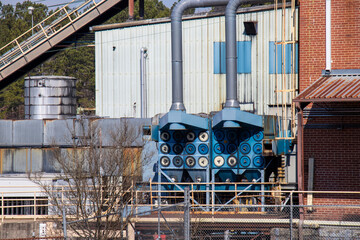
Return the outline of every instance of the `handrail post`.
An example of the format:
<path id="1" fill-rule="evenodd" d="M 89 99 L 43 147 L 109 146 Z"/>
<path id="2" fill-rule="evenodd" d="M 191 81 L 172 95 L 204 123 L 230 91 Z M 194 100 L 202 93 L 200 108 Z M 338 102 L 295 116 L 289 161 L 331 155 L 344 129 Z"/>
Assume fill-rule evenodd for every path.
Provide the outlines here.
<path id="1" fill-rule="evenodd" d="M 194 198 L 194 187 L 193 189 L 194 185 L 192 182 L 191 187 L 191 193 L 192 199 L 189 200 L 193 200 Z M 190 202 L 190 203 L 193 208 L 193 202 L 194 201 Z"/>
<path id="2" fill-rule="evenodd" d="M 190 238 L 190 196 L 189 187 L 185 187 L 184 190 L 184 240 L 189 240 Z"/>
<path id="3" fill-rule="evenodd" d="M 293 192 L 291 192 L 290 195 L 290 240 L 294 239 L 293 238 Z"/>
<path id="4" fill-rule="evenodd" d="M 36 193 L 34 190 L 34 221 L 36 221 Z"/>
<path id="5" fill-rule="evenodd" d="M 2 191 L 2 203 L 1 207 L 2 213 L 2 222 L 4 222 L 4 194 Z"/>
<path id="6" fill-rule="evenodd" d="M 66 8 L 63 8 L 63 9 L 65 12 L 71 23 L 73 22 L 73 21 L 67 11 Z"/>
<path id="7" fill-rule="evenodd" d="M 42 25 L 40 24 L 39 24 L 41 29 L 43 32 L 46 38 L 48 38 L 48 36 L 45 31 Z"/>
<path id="8" fill-rule="evenodd" d="M 16 38 L 15 40 L 14 40 L 16 44 L 24 56 L 24 52 L 21 47 L 21 46 L 18 42 Z"/>
<path id="9" fill-rule="evenodd" d="M 153 210 L 153 198 L 152 185 L 152 181 L 150 178 L 149 186 L 150 196 L 150 200 L 151 210 Z"/>
<path id="10" fill-rule="evenodd" d="M 138 192 L 139 191 L 135 190 L 135 214 L 139 213 L 138 212 L 138 200 L 137 202 L 138 198 Z"/>

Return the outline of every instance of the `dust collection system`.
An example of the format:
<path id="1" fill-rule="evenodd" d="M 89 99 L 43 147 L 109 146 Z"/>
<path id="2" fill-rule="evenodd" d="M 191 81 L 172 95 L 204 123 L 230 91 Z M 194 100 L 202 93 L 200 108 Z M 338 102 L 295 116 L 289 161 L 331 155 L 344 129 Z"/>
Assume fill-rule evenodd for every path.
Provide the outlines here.
<path id="1" fill-rule="evenodd" d="M 221 203 L 231 201 L 234 195 L 221 194 L 221 190 L 234 190 L 238 191 L 253 190 L 262 191 L 269 190 L 274 185 L 274 181 L 270 183 L 269 177 L 278 176 L 278 168 L 281 164 L 283 155 L 291 152 L 290 148 L 291 140 L 275 140 L 279 133 L 277 126 L 277 120 L 275 116 L 261 116 L 240 110 L 239 103 L 237 99 L 236 12 L 239 5 L 250 1 L 236 0 L 183 0 L 177 4 L 171 14 L 172 88 L 172 104 L 169 112 L 156 121 L 156 125 L 152 125 L 152 139 L 158 142 L 158 161 L 154 167 L 155 175 L 153 182 L 159 183 L 158 188 L 164 191 L 161 196 L 176 194 L 172 190 L 183 190 L 187 183 L 192 183 L 193 190 L 201 190 L 204 194 L 196 201 L 202 204 L 210 204 L 210 197 Z M 226 24 L 226 99 L 224 109 L 213 115 L 197 115 L 187 114 L 183 101 L 182 31 L 182 14 L 187 8 L 222 6 L 227 5 L 225 14 Z M 261 193 L 255 201 L 265 203 L 265 193 Z"/>

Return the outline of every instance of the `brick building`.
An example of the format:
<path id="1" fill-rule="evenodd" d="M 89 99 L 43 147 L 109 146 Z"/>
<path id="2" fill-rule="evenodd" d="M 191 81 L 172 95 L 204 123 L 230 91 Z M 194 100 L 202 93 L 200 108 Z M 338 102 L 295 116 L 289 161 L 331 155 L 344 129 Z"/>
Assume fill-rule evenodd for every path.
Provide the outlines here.
<path id="1" fill-rule="evenodd" d="M 300 0 L 299 34 L 299 79 L 300 95 L 293 101 L 297 103 L 298 115 L 298 190 L 329 191 L 360 191 L 360 53 L 360 0 L 342 0 L 338 1 L 322 0 Z M 304 203 L 320 205 L 325 204 L 360 204 L 360 199 L 353 194 L 314 194 L 313 198 L 306 196 L 303 200 L 300 196 L 300 204 Z M 342 211 L 342 213 L 332 215 L 334 219 L 346 219 L 353 213 Z M 319 209 L 315 214 L 321 215 L 330 213 Z M 326 53 L 326 43 L 332 44 Z M 331 11 L 327 18 L 327 9 Z M 327 22 L 331 28 L 326 29 Z"/>

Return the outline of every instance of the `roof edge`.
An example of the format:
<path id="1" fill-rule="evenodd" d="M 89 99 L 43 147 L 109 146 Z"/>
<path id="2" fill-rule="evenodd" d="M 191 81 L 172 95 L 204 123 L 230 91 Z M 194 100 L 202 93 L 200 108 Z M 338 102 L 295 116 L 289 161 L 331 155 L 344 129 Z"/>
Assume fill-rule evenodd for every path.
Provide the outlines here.
<path id="1" fill-rule="evenodd" d="M 342 75 L 342 76 L 346 75 L 347 76 L 352 75 L 356 75 L 360 76 L 360 69 L 334 69 L 330 71 L 326 70 L 322 70 L 322 74 L 324 77 L 331 76 Z"/>
<path id="2" fill-rule="evenodd" d="M 89 30 L 94 32 L 114 29 L 123 28 L 129 27 L 140 26 L 155 24 L 166 23 L 171 22 L 170 16 L 165 18 L 147 19 L 146 20 L 132 21 L 120 23 L 108 24 L 93 26 Z M 267 4 L 269 5 L 254 6 L 252 7 L 240 8 L 237 10 L 237 14 L 263 11 L 270 10 L 274 10 L 274 4 Z M 189 20 L 214 17 L 223 16 L 225 15 L 225 12 L 220 12 L 214 13 L 208 12 L 206 13 L 199 13 L 197 14 L 184 16 L 183 19 L 184 21 Z M 287 8 L 291 7 L 291 3 L 287 3 L 285 8 Z M 281 9 L 281 7 L 277 8 Z"/>

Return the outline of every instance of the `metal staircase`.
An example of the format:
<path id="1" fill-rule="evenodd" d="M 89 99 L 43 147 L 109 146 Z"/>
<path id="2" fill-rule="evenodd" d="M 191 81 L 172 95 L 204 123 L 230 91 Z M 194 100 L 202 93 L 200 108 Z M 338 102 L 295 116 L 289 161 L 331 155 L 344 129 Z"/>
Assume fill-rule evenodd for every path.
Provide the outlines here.
<path id="1" fill-rule="evenodd" d="M 90 26 L 99 24 L 105 21 L 126 7 L 129 1 L 121 0 L 86 0 L 80 5 L 72 9 L 68 6 L 79 0 L 71 0 L 67 5 L 56 11 L 51 15 L 21 35 L 4 46 L 0 50 L 0 90 L 23 75 L 30 70 L 56 53 L 60 50 L 69 46 L 68 40 L 76 33 L 83 33 L 88 32 Z"/>

